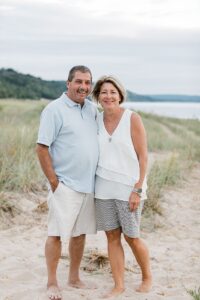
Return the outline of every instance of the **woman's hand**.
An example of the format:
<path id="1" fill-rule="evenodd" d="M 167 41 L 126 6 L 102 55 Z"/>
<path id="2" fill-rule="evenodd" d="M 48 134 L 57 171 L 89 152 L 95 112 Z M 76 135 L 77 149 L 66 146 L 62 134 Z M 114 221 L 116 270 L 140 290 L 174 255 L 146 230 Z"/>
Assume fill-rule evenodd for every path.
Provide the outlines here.
<path id="1" fill-rule="evenodd" d="M 135 192 L 131 192 L 129 199 L 129 203 L 130 211 L 132 211 L 136 210 L 140 203 L 140 196 Z"/>

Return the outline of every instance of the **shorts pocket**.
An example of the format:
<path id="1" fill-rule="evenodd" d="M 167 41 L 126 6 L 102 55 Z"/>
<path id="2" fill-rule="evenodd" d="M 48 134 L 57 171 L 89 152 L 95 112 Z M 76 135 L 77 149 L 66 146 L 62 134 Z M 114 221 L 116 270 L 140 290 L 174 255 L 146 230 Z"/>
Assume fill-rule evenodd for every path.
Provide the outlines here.
<path id="1" fill-rule="evenodd" d="M 55 195 L 58 191 L 60 187 L 61 183 L 60 180 L 55 190 L 54 189 L 54 193 L 52 190 L 52 194 Z"/>

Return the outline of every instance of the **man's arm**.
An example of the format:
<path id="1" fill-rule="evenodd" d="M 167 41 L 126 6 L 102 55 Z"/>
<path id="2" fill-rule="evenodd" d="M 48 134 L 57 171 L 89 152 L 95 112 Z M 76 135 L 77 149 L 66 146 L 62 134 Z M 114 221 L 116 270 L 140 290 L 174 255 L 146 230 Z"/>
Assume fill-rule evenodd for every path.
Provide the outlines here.
<path id="1" fill-rule="evenodd" d="M 51 186 L 51 188 L 53 192 L 55 191 L 57 187 L 59 182 L 52 165 L 52 161 L 48 150 L 49 147 L 45 145 L 41 144 L 37 144 L 36 150 L 40 163 L 41 167 L 49 182 Z"/>

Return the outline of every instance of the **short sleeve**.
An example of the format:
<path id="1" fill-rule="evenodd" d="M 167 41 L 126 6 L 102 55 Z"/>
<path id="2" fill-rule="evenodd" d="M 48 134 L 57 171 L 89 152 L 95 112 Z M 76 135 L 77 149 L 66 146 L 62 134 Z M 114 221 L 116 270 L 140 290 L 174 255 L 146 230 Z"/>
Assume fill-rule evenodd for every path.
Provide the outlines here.
<path id="1" fill-rule="evenodd" d="M 53 108 L 46 107 L 43 111 L 41 115 L 39 128 L 38 135 L 37 143 L 49 146 L 54 142 L 60 130 L 62 124 L 61 123 L 61 117 L 60 119 L 57 111 L 52 109 Z"/>

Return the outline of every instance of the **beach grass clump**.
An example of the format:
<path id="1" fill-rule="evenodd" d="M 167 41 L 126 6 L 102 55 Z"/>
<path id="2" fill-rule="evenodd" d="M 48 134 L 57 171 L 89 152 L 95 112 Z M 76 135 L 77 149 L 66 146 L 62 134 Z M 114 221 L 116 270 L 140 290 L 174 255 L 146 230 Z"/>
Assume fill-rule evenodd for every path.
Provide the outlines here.
<path id="1" fill-rule="evenodd" d="M 156 161 L 153 165 L 149 173 L 148 178 L 148 188 L 147 193 L 148 201 L 145 201 L 144 212 L 147 215 L 156 213 L 161 215 L 162 213 L 162 209 L 161 200 L 164 188 L 174 185 L 181 179 L 181 164 L 179 160 L 179 156 L 175 153 L 174 152 L 168 159 L 158 162 Z"/>
<path id="2" fill-rule="evenodd" d="M 200 286 L 198 289 L 194 289 L 194 290 L 191 289 L 187 290 L 187 293 L 192 296 L 193 299 L 196 300 L 200 300 Z"/>
<path id="3" fill-rule="evenodd" d="M 46 103 L 38 101 L 1 101 L 0 120 L 1 131 L 0 154 L 0 189 L 6 191 L 25 191 L 23 192 L 40 190 L 44 184 L 44 177 L 42 174 L 36 155 L 35 151 L 37 134 L 40 114 Z"/>

